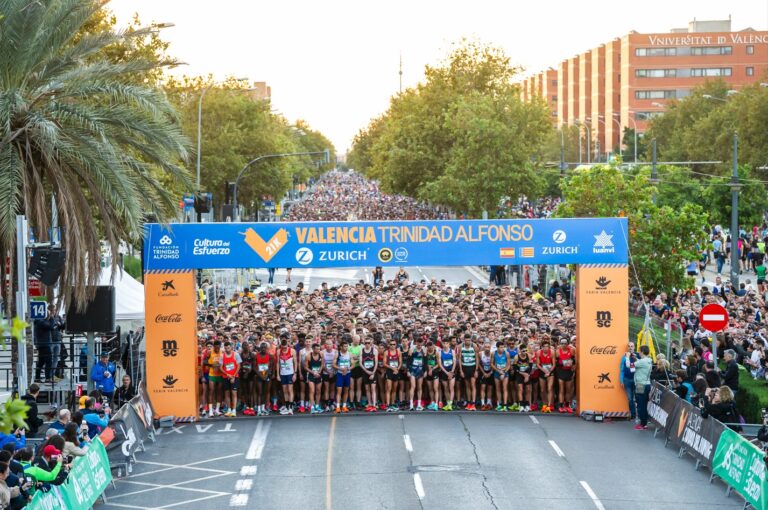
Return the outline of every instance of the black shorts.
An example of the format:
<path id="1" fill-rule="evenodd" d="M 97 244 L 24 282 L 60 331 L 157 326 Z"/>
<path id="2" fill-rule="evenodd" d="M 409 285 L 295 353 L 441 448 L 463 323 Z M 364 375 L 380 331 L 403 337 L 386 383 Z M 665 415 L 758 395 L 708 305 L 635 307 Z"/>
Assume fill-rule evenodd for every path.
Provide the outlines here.
<path id="1" fill-rule="evenodd" d="M 519 372 L 515 374 L 515 378 L 516 384 L 530 384 L 531 380 L 530 377 L 528 381 L 526 381 L 523 375 L 524 374 Z"/>
<path id="2" fill-rule="evenodd" d="M 449 379 L 447 374 L 441 370 L 439 374 L 439 377 L 441 381 L 448 381 Z"/>
<path id="3" fill-rule="evenodd" d="M 434 370 L 431 376 L 428 372 L 425 372 L 425 377 L 423 378 L 427 381 L 433 381 L 437 379 L 436 371 L 435 373 Z"/>
<path id="4" fill-rule="evenodd" d="M 480 384 L 482 385 L 489 386 L 493 386 L 494 384 L 493 377 L 492 375 L 487 377 L 483 376 L 480 377 Z"/>
<path id="5" fill-rule="evenodd" d="M 462 378 L 468 380 L 474 377 L 475 377 L 476 370 L 476 366 L 462 366 Z"/>
<path id="6" fill-rule="evenodd" d="M 335 383 L 336 377 L 336 373 L 330 374 L 326 372 L 322 372 L 322 381 L 325 382 L 331 382 Z"/>
<path id="7" fill-rule="evenodd" d="M 312 374 L 306 374 L 306 381 L 314 384 L 318 384 L 322 383 L 322 376 L 315 376 Z"/>
<path id="8" fill-rule="evenodd" d="M 571 381 L 574 376 L 574 370 L 565 370 L 559 367 L 555 368 L 555 373 L 558 380 L 567 381 Z"/>
<path id="9" fill-rule="evenodd" d="M 408 378 L 413 377 L 418 380 L 423 378 L 425 374 L 423 370 L 419 369 L 420 370 L 409 370 L 408 373 Z"/>
<path id="10" fill-rule="evenodd" d="M 386 380 L 395 382 L 399 380 L 400 380 L 400 373 L 398 372 L 393 372 L 389 370 L 385 371 L 385 376 L 384 376 Z"/>
<path id="11" fill-rule="evenodd" d="M 359 379 L 365 375 L 362 368 L 363 367 L 357 366 L 352 369 L 351 374 L 352 379 Z"/>
<path id="12" fill-rule="evenodd" d="M 374 373 L 372 377 L 364 372 L 363 372 L 362 376 L 363 384 L 366 385 L 375 385 L 377 380 L 376 373 Z"/>
<path id="13" fill-rule="evenodd" d="M 234 382 L 230 382 L 229 378 L 224 378 L 222 383 L 222 387 L 223 391 L 237 391 L 239 386 L 239 379 L 237 378 L 234 379 Z"/>

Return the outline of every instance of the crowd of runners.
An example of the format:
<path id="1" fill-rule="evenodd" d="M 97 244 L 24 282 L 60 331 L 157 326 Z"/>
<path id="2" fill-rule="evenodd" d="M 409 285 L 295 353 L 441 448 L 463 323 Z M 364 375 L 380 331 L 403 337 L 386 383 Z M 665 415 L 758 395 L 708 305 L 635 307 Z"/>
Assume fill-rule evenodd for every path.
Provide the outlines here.
<path id="1" fill-rule="evenodd" d="M 247 290 L 200 309 L 198 326 L 201 416 L 253 415 L 363 411 L 432 410 L 534 411 L 572 413 L 576 366 L 574 308 L 560 297 L 551 302 L 537 292 L 505 287 L 474 288 L 471 281 L 455 289 L 435 280 L 413 282 L 386 278 L 377 288 L 363 283 L 306 291 L 300 282 L 295 289 L 273 290 L 255 295 Z"/>
<path id="2" fill-rule="evenodd" d="M 366 179 L 359 174 L 352 172 L 333 172 L 323 175 L 301 202 L 294 205 L 283 217 L 283 221 L 301 221 L 416 220 L 450 219 L 450 214 L 446 209 L 429 205 L 406 196 L 385 194 L 380 189 L 378 183 Z"/>

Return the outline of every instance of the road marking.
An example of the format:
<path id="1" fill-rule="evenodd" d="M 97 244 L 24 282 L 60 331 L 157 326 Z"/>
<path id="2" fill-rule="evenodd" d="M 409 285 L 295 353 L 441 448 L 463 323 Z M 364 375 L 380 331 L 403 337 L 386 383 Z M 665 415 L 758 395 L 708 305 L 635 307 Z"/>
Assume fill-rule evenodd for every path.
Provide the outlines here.
<path id="1" fill-rule="evenodd" d="M 553 440 L 549 440 L 549 443 L 554 450 L 557 454 L 557 455 L 561 457 L 565 457 L 565 454 Z"/>
<path id="2" fill-rule="evenodd" d="M 605 510 L 605 508 L 598 498 L 595 493 L 586 481 L 580 481 L 580 483 L 589 496 L 592 500 L 598 510 Z"/>
<path id="3" fill-rule="evenodd" d="M 150 488 L 135 491 L 116 495 L 110 496 L 110 500 L 158 490 L 161 489 L 170 489 L 193 492 L 206 494 L 221 495 L 226 495 L 231 494 L 226 492 L 208 490 L 185 487 L 180 486 L 191 483 L 197 483 L 206 480 L 226 476 L 232 473 L 222 473 L 196 479 L 187 480 L 173 484 L 156 484 L 124 480 L 120 480 L 121 482 L 148 487 Z"/>
<path id="4" fill-rule="evenodd" d="M 403 414 L 399 414 L 398 416 L 400 420 L 403 420 L 404 419 L 404 415 Z"/>
<path id="5" fill-rule="evenodd" d="M 237 432 L 237 430 L 231 428 L 233 423 L 229 422 L 225 424 L 225 428 L 223 429 L 218 429 L 217 432 Z"/>
<path id="6" fill-rule="evenodd" d="M 414 473 L 414 481 L 415 489 L 420 500 L 423 500 L 425 496 L 425 493 L 421 478 L 419 473 Z"/>
<path id="7" fill-rule="evenodd" d="M 725 321 L 726 319 L 725 315 L 721 314 L 704 314 L 701 318 L 705 321 Z"/>
<path id="8" fill-rule="evenodd" d="M 257 466 L 255 465 L 252 465 L 248 466 L 242 466 L 241 470 L 240 471 L 240 476 L 242 477 L 253 476 L 257 473 Z"/>
<path id="9" fill-rule="evenodd" d="M 408 434 L 403 435 L 404 439 L 405 447 L 408 452 L 412 452 L 413 448 L 411 440 Z"/>
<path id="10" fill-rule="evenodd" d="M 172 426 L 164 435 L 167 435 L 174 432 L 183 435 L 182 430 L 184 427 L 185 426 L 179 427 Z"/>
<path id="11" fill-rule="evenodd" d="M 253 484 L 253 480 L 249 479 L 241 479 L 236 481 L 235 488 L 236 491 L 248 491 L 252 488 Z"/>
<path id="12" fill-rule="evenodd" d="M 332 419 L 330 428 L 327 448 L 326 469 L 326 493 L 325 506 L 326 510 L 332 510 L 332 466 L 333 448 L 336 424 L 336 418 L 335 415 Z"/>
<path id="13" fill-rule="evenodd" d="M 231 496 L 229 506 L 233 507 L 238 506 L 246 506 L 248 502 L 249 496 L 246 494 L 236 494 Z"/>
<path id="14" fill-rule="evenodd" d="M 539 424 L 539 423 L 538 419 L 534 416 L 533 415 L 529 415 L 530 418 L 534 424 Z"/>
<path id="15" fill-rule="evenodd" d="M 206 425 L 195 425 L 198 433 L 204 433 L 208 430 L 213 427 L 213 424 L 208 424 Z"/>
<path id="16" fill-rule="evenodd" d="M 269 430 L 271 425 L 271 421 L 265 423 L 264 421 L 259 421 L 245 458 L 248 460 L 255 460 L 260 459 L 264 448 Z"/>

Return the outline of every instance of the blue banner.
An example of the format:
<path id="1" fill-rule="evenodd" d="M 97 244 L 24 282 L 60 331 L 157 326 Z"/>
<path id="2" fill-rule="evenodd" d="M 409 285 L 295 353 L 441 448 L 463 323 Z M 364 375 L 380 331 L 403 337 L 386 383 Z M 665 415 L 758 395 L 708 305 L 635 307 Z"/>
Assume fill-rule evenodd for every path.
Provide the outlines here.
<path id="1" fill-rule="evenodd" d="M 628 231 L 626 218 L 580 218 L 574 219 L 488 220 L 364 222 L 264 223 L 190 223 L 166 225 L 146 224 L 144 258 L 145 270 L 167 270 L 221 268 L 307 267 L 436 266 L 575 263 L 580 264 L 626 264 L 628 259 Z"/>

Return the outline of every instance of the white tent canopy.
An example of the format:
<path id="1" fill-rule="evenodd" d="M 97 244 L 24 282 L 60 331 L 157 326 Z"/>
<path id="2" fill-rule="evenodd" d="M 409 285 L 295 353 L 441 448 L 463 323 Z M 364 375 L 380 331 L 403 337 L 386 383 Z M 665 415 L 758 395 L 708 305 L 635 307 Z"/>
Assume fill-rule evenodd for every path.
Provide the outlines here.
<path id="1" fill-rule="evenodd" d="M 142 284 L 137 281 L 125 271 L 116 270 L 114 276 L 114 282 L 111 281 L 112 274 L 110 267 L 102 268 L 99 285 L 115 285 L 116 307 L 116 321 L 123 321 L 144 320 L 144 288 Z"/>

